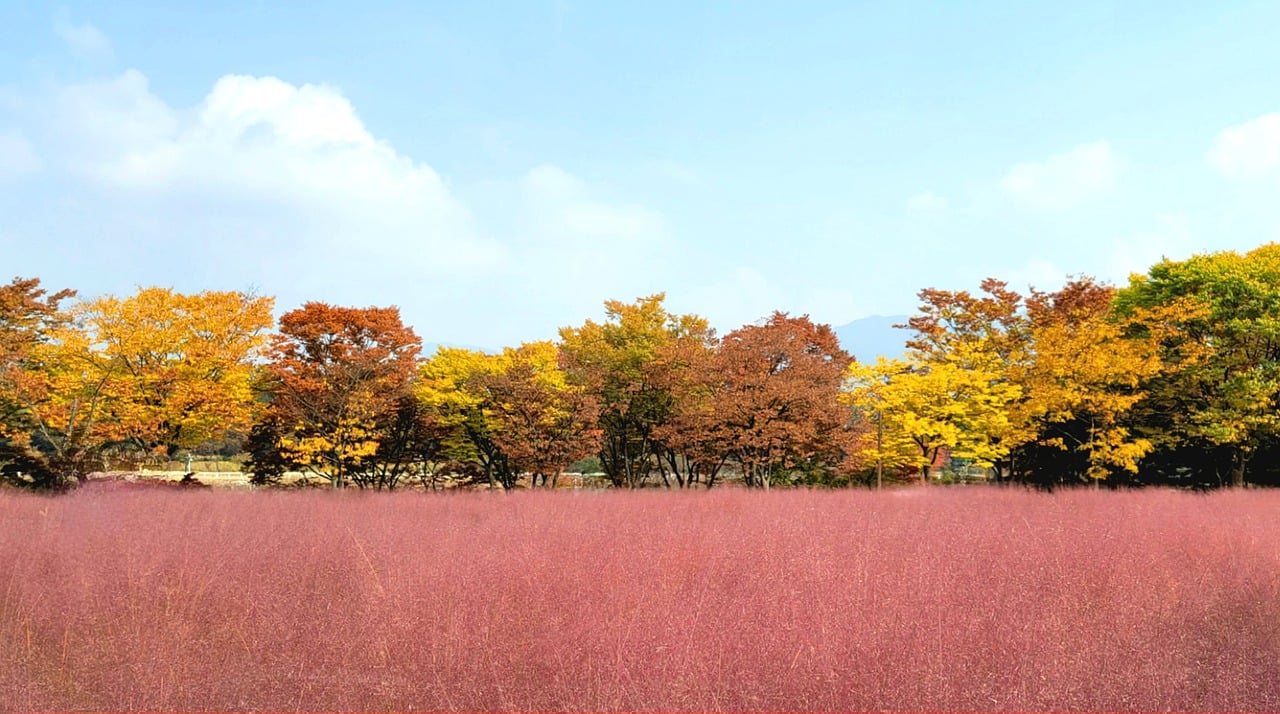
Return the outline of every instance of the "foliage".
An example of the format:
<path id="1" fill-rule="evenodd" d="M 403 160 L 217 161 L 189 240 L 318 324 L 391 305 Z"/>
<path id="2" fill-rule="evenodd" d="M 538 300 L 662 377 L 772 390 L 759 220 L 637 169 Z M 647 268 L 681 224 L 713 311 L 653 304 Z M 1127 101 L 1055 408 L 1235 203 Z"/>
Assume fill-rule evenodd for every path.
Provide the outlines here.
<path id="1" fill-rule="evenodd" d="M 180 449 L 193 447 L 251 425 L 255 403 L 253 392 L 254 362 L 272 324 L 273 299 L 234 292 L 208 292 L 186 295 L 162 288 L 145 288 L 128 298 L 105 297 L 79 305 L 74 314 L 90 346 L 85 360 L 106 376 L 113 425 L 120 438 L 145 451 L 172 456 Z"/>
<path id="2" fill-rule="evenodd" d="M 38 367 L 39 354 L 67 319 L 58 304 L 74 296 L 74 291 L 65 290 L 50 294 L 41 287 L 38 279 L 15 278 L 11 283 L 0 287 L 0 481 L 21 485 L 49 488 L 61 485 L 61 479 L 49 466 L 41 454 L 32 448 L 30 434 L 37 424 L 31 408 L 47 399 L 49 385 L 46 375 Z"/>
<path id="3" fill-rule="evenodd" d="M 1007 437 L 1013 427 L 1009 418 L 1010 406 L 1022 394 L 1019 386 L 999 378 L 992 371 L 963 366 L 960 360 L 930 361 L 917 358 L 909 361 L 880 359 L 873 365 L 852 363 L 844 374 L 850 388 L 843 398 L 864 417 L 864 423 L 874 422 L 878 431 L 878 440 L 863 439 L 862 456 L 887 468 L 910 467 L 919 472 L 922 482 L 928 483 L 931 467 L 944 455 L 972 460 L 980 465 L 990 466 L 1007 457 L 1010 447 Z"/>
<path id="4" fill-rule="evenodd" d="M 249 427 L 256 404 L 251 389 L 254 372 L 253 362 L 271 324 L 272 300 L 233 292 L 208 292 L 186 295 L 162 288 L 146 288 L 125 299 L 107 297 L 80 303 L 53 321 L 26 355 L 21 383 L 9 393 L 19 401 L 30 428 L 29 439 L 59 478 L 82 477 L 108 449 L 127 445 L 145 454 L 172 456 L 180 449 L 193 447 Z"/>
<path id="5" fill-rule="evenodd" d="M 1171 447 L 1187 446 L 1200 449 L 1221 447 L 1224 458 L 1214 467 L 1218 478 L 1242 486 L 1249 463 L 1258 450 L 1280 436 L 1280 245 L 1268 244 L 1243 255 L 1232 251 L 1196 256 L 1183 261 L 1161 261 L 1145 275 L 1135 276 L 1117 298 L 1118 311 L 1138 323 L 1142 332 L 1160 340 L 1160 355 L 1167 371 L 1149 385 L 1150 395 L 1142 406 L 1144 428 L 1158 442 Z"/>
<path id="6" fill-rule="evenodd" d="M 731 457 L 730 451 L 726 449 L 726 424 L 718 415 L 716 402 L 724 385 L 717 359 L 719 341 L 709 332 L 671 341 L 658 351 L 652 371 L 656 386 L 666 392 L 670 400 L 669 412 L 663 422 L 653 426 L 652 437 L 659 446 L 658 467 L 665 486 L 673 477 L 680 489 L 704 484 L 710 489 Z"/>
<path id="7" fill-rule="evenodd" d="M 779 313 L 718 338 L 705 319 L 667 311 L 661 292 L 629 303 L 606 301 L 605 320 L 561 329 L 559 342 L 531 343 L 492 354 L 444 346 L 423 362 L 418 338 L 393 308 L 342 308 L 314 302 L 288 313 L 267 347 L 273 299 L 234 292 L 183 293 L 146 287 L 127 297 L 106 296 L 64 306 L 72 292 L 47 293 L 37 280 L 18 278 L 0 289 L 0 480 L 24 486 L 62 487 L 93 472 L 178 461 L 190 455 L 246 456 L 257 481 L 271 484 L 293 470 L 374 489 L 391 489 L 409 480 L 516 487 L 525 473 L 548 486 L 589 447 L 613 487 L 707 487 L 740 473 L 747 486 L 834 486 L 868 481 L 872 464 L 894 477 L 957 465 L 988 472 L 991 477 L 1048 487 L 1073 484 L 1221 486 L 1280 481 L 1270 461 L 1280 450 L 1280 244 L 1243 253 L 1225 252 L 1160 263 L 1119 291 L 1086 277 L 1072 278 L 1056 290 L 1017 292 L 991 277 L 975 291 L 923 289 L 905 359 L 854 365 L 826 327 Z"/>
<path id="8" fill-rule="evenodd" d="M 511 363 L 511 354 L 489 355 L 479 351 L 441 346 L 435 355 L 421 365 L 414 389 L 417 397 L 431 415 L 434 422 L 442 428 L 441 455 L 449 461 L 462 467 L 477 466 L 492 489 L 499 484 L 505 489 L 515 488 L 519 472 L 495 439 L 498 426 L 489 389 L 489 379 L 508 371 Z"/>
<path id="9" fill-rule="evenodd" d="M 544 485 L 554 488 L 559 474 L 574 462 L 596 451 L 600 440 L 597 428 L 598 406 L 581 385 L 571 384 L 558 363 L 558 349 L 550 342 L 533 342 L 504 352 L 506 368 L 500 372 L 487 374 L 482 381 L 488 392 L 494 421 L 493 442 L 518 469 L 531 474 L 531 485 L 537 487 L 540 478 Z"/>
<path id="10" fill-rule="evenodd" d="M 741 466 L 747 486 L 769 489 L 776 481 L 788 479 L 792 472 L 833 467 L 847 456 L 841 448 L 843 433 L 849 425 L 849 416 L 838 400 L 843 371 L 853 359 L 841 349 L 829 325 L 815 325 L 807 316 L 796 318 L 777 312 L 762 324 L 747 326 L 726 335 L 716 351 L 711 367 L 719 378 L 709 411 L 713 424 L 709 430 L 721 439 L 721 449 Z"/>
<path id="11" fill-rule="evenodd" d="M 994 468 L 997 477 L 1044 483 L 1096 481 L 1121 473 L 1136 473 L 1141 459 L 1155 448 L 1150 440 L 1135 433 L 1127 421 L 1130 412 L 1143 396 L 1142 385 L 1163 368 L 1150 333 L 1135 332 L 1132 319 L 1119 316 L 1111 310 L 1115 289 L 1078 277 L 1054 293 L 1033 290 L 1025 298 L 997 279 L 984 280 L 977 297 L 965 291 L 923 290 L 920 314 L 908 321 L 916 332 L 909 361 L 873 369 L 858 367 L 849 376 L 857 391 L 851 402 L 892 422 L 888 445 L 873 452 L 883 463 L 903 463 L 902 439 L 914 443 L 917 465 L 923 475 L 942 452 Z M 899 382 L 875 388 L 884 394 L 867 393 L 878 382 Z M 887 400 L 892 413 L 874 405 Z"/>
<path id="12" fill-rule="evenodd" d="M 335 488 L 351 482 L 362 488 L 391 489 L 423 459 L 430 446 L 426 427 L 415 423 L 424 416 L 409 398 L 421 343 L 412 329 L 403 325 L 397 308 L 348 308 L 313 302 L 281 316 L 279 334 L 272 337 L 267 370 L 270 395 L 269 419 L 278 425 L 280 458 L 329 479 Z M 261 458 L 258 462 L 273 470 L 277 467 Z"/>
<path id="13" fill-rule="evenodd" d="M 665 449 L 655 436 L 655 429 L 667 422 L 673 406 L 668 381 L 660 372 L 666 364 L 657 357 L 675 343 L 684 341 L 709 342 L 712 334 L 706 320 L 695 315 L 674 315 L 663 307 L 665 295 L 660 293 L 627 304 L 616 301 L 605 302 L 607 321 L 599 323 L 589 320 L 581 327 L 561 329 L 561 348 L 566 371 L 573 382 L 585 388 L 599 403 L 602 444 L 599 456 L 606 474 L 615 486 L 636 488 L 648 479 Z"/>
<path id="14" fill-rule="evenodd" d="M 1075 451 L 1082 456 L 1083 477 L 1096 482 L 1118 472 L 1137 474 L 1141 460 L 1155 448 L 1150 440 L 1134 434 L 1127 415 L 1145 395 L 1141 387 L 1163 369 L 1154 340 L 1133 332 L 1132 322 L 1112 313 L 1115 289 L 1086 279 L 1075 279 L 1055 293 L 1032 292 L 1026 303 L 1032 359 L 1018 371 L 1017 379 L 1027 398 L 1020 406 L 1020 416 L 1029 420 L 1037 435 L 1032 443 L 1023 446 L 1022 470 L 1024 477 L 1045 481 L 1071 481 L 1073 475 L 1063 474 L 1051 479 L 1033 471 L 1052 471 L 1062 460 L 1062 451 Z M 1048 447 L 1049 453 L 1036 460 L 1028 456 L 1032 446 Z"/>

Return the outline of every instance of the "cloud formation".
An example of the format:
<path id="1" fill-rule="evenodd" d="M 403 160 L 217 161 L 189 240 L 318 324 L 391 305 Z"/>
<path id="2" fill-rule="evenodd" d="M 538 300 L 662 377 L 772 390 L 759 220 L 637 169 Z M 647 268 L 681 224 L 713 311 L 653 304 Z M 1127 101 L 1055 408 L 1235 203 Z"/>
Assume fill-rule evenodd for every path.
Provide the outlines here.
<path id="1" fill-rule="evenodd" d="M 1280 171 L 1280 113 L 1270 113 L 1223 130 L 1216 138 L 1208 154 L 1209 163 L 1227 178 L 1248 180 L 1264 178 Z"/>
<path id="2" fill-rule="evenodd" d="M 27 132 L 0 129 L 0 180 L 45 168 L 77 205 L 77 211 L 60 215 L 52 232 L 54 244 L 46 257 L 33 256 L 23 272 L 56 278 L 62 273 L 127 274 L 127 282 L 153 283 L 181 275 L 184 287 L 261 288 L 278 296 L 285 310 L 306 299 L 361 304 L 400 304 L 407 319 L 442 340 L 499 346 L 513 333 L 523 338 L 549 337 L 560 324 L 596 312 L 603 299 L 655 292 L 659 265 L 670 258 L 671 239 L 663 217 L 644 206 L 615 199 L 557 165 L 543 164 L 510 179 L 485 182 L 500 187 L 485 204 L 487 222 L 473 215 L 473 206 L 428 164 L 406 156 L 370 132 L 346 97 L 335 88 L 317 84 L 292 84 L 276 77 L 222 76 L 195 107 L 174 107 L 154 93 L 142 72 L 130 70 L 106 79 L 57 87 L 40 96 L 25 96 L 7 110 Z M 27 216 L 0 217 L 1 234 L 18 235 L 14 225 L 36 226 L 51 207 L 31 207 Z M 76 283 L 87 292 L 121 288 Z"/>
<path id="3" fill-rule="evenodd" d="M 1000 185 L 1007 196 L 1022 204 L 1036 209 L 1061 210 L 1074 207 L 1114 187 L 1123 168 L 1123 161 L 1112 149 L 1108 142 L 1100 141 L 1078 146 L 1068 151 L 1053 155 L 1042 161 L 1022 163 L 1015 166 L 1002 178 Z"/>
<path id="4" fill-rule="evenodd" d="M 88 23 L 76 24 L 71 23 L 66 17 L 59 17 L 54 24 L 54 31 L 73 53 L 83 56 L 99 58 L 111 57 L 113 53 L 110 41 L 98 28 Z"/>

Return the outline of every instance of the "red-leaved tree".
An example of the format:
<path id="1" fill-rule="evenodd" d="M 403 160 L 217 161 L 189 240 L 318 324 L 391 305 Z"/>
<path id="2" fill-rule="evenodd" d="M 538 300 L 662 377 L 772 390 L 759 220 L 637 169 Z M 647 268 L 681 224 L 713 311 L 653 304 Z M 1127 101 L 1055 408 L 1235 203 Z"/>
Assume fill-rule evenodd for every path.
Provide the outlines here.
<path id="1" fill-rule="evenodd" d="M 765 323 L 746 326 L 726 335 L 710 361 L 706 401 L 684 410 L 681 417 L 701 424 L 707 433 L 714 434 L 723 454 L 739 463 L 748 487 L 768 488 L 776 483 L 825 481 L 846 457 L 845 444 L 849 436 L 850 412 L 837 400 L 842 384 L 842 373 L 853 359 L 841 348 L 830 326 L 815 324 L 806 316 L 794 318 L 777 311 Z"/>
<path id="2" fill-rule="evenodd" d="M 268 417 L 279 433 L 264 436 L 269 443 L 256 445 L 264 463 L 279 455 L 283 461 L 329 479 L 336 488 L 350 481 L 362 488 L 393 488 L 423 462 L 430 447 L 430 431 L 417 421 L 424 418 L 410 392 L 422 343 L 412 329 L 402 324 L 398 308 L 347 308 L 312 302 L 281 317 L 279 334 L 273 336 L 267 370 L 271 404 Z"/>

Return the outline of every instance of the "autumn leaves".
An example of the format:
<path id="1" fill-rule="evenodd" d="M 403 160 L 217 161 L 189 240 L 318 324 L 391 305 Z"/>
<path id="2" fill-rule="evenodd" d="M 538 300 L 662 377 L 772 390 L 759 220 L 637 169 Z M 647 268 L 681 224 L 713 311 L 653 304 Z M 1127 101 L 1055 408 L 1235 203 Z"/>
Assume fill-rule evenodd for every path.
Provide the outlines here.
<path id="1" fill-rule="evenodd" d="M 313 302 L 283 315 L 273 335 L 272 299 L 230 291 L 185 295 L 161 288 L 73 303 L 71 292 L 47 293 L 35 279 L 0 286 L 0 472 L 8 483 L 55 487 L 104 468 L 116 455 L 163 458 L 213 442 L 242 444 L 256 483 L 273 483 L 298 472 L 341 486 L 389 490 L 413 481 L 433 485 L 441 476 L 494 488 L 557 485 L 558 475 L 583 457 L 595 456 L 612 486 L 709 487 L 731 475 L 751 487 L 845 484 L 881 471 L 888 476 L 929 478 L 944 460 L 985 470 L 996 478 L 1043 484 L 1127 482 L 1243 484 L 1260 454 L 1280 453 L 1280 246 L 1266 245 L 1247 254 L 1227 252 L 1161 263 L 1120 290 L 1078 277 L 1055 292 L 1019 294 L 998 280 L 984 281 L 979 292 L 924 290 L 906 358 L 855 363 L 827 326 L 781 313 L 718 337 L 703 318 L 666 311 L 662 295 L 606 304 L 605 320 L 562 329 L 558 340 L 530 343 L 491 354 L 445 346 L 429 357 L 395 308 L 344 308 Z"/>
<path id="2" fill-rule="evenodd" d="M 254 418 L 256 369 L 251 360 L 261 347 L 272 324 L 272 299 L 231 292 L 208 292 L 188 296 L 158 288 L 143 289 L 129 299 L 106 297 L 60 308 L 71 293 L 46 294 L 35 280 L 16 280 L 0 289 L 4 306 L 1 389 L 7 407 L 0 431 L 12 462 L 3 466 L 11 479 L 52 486 L 102 468 L 102 457 L 114 452 L 175 453 L 250 427 Z"/>
<path id="3" fill-rule="evenodd" d="M 1115 289 L 1077 278 L 1055 293 L 1032 292 L 1026 299 L 997 280 L 984 281 L 980 297 L 965 292 L 923 291 L 920 314 L 909 321 L 916 334 L 909 360 L 882 360 L 872 365 L 855 364 L 848 370 L 852 388 L 845 399 L 861 412 L 883 422 L 883 430 L 867 456 L 893 468 L 917 470 L 925 481 L 941 453 L 994 469 L 997 477 L 1028 478 L 1036 468 L 1038 477 L 1069 481 L 1087 477 L 1100 479 L 1117 472 L 1136 472 L 1140 459 L 1153 449 L 1150 440 L 1135 435 L 1123 418 L 1142 395 L 1138 387 L 1161 370 L 1154 340 L 1134 333 L 1135 327 L 1110 315 Z"/>

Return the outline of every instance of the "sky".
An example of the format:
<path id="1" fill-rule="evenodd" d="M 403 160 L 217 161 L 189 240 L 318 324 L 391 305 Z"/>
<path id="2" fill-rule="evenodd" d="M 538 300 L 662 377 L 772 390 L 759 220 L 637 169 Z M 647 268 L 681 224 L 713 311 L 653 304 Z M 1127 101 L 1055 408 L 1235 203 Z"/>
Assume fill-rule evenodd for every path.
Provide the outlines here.
<path id="1" fill-rule="evenodd" d="M 920 288 L 971 289 L 991 275 L 1017 288 L 1056 289 L 1068 275 L 1088 275 L 1120 285 L 1161 258 L 1257 247 L 1280 236 L 1280 2 L 1022 2 L 543 2 L 120 2 L 0 2 L 0 272 L 91 295 L 130 293 L 138 286 L 252 291 L 275 296 L 279 313 L 313 300 L 353 306 L 395 305 L 425 341 L 492 348 L 555 337 L 557 328 L 604 317 L 603 302 L 666 292 L 668 309 L 706 316 L 723 333 L 779 310 L 837 325 L 870 315 L 911 313 Z"/>

